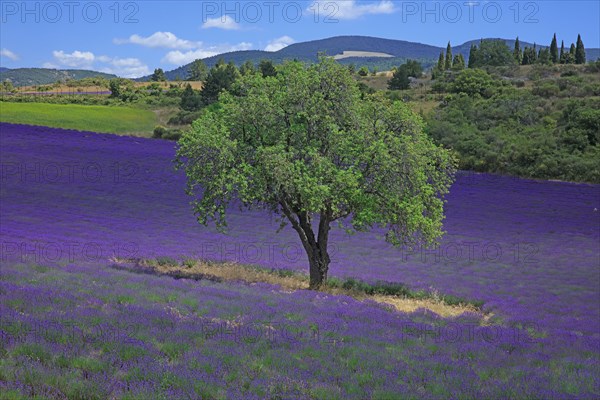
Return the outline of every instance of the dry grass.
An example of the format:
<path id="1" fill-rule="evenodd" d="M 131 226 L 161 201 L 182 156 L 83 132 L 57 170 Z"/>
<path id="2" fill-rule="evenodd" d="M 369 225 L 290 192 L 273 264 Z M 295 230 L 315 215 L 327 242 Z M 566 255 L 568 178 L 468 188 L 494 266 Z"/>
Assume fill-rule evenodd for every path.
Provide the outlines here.
<path id="1" fill-rule="evenodd" d="M 435 100 L 418 100 L 409 102 L 409 105 L 413 111 L 417 113 L 421 113 L 424 115 L 428 115 L 434 111 L 439 105 L 441 101 Z"/>
<path id="2" fill-rule="evenodd" d="M 163 108 L 159 108 L 152 110 L 156 116 L 157 118 L 157 124 L 163 126 L 169 126 L 168 122 L 170 118 L 174 116 L 178 113 L 179 109 L 178 107 L 161 107 Z"/>
<path id="3" fill-rule="evenodd" d="M 359 77 L 357 82 L 361 82 L 367 85 L 367 86 L 376 90 L 387 90 L 387 85 L 390 78 L 387 76 L 389 72 L 382 72 L 377 74 L 377 76 L 373 76 Z"/>
<path id="4" fill-rule="evenodd" d="M 282 291 L 290 293 L 299 290 L 304 290 L 308 288 L 308 276 L 293 272 L 283 274 L 276 271 L 265 270 L 255 267 L 232 263 L 216 263 L 196 262 L 186 265 L 159 264 L 153 261 L 141 260 L 130 260 L 112 259 L 111 261 L 119 267 L 125 267 L 133 264 L 134 269 L 161 275 L 195 278 L 200 279 L 210 279 L 220 281 L 241 281 L 249 284 L 266 283 L 279 286 Z M 333 295 L 344 295 L 352 297 L 360 301 L 365 301 L 369 300 L 392 306 L 400 312 L 411 313 L 421 309 L 426 309 L 442 317 L 454 317 L 467 313 L 476 313 L 481 315 L 483 324 L 487 323 L 492 315 L 483 313 L 477 308 L 471 304 L 449 305 L 438 299 L 414 299 L 396 296 L 384 295 L 371 295 L 354 290 L 348 290 L 338 287 L 331 287 L 325 286 L 320 291 Z"/>

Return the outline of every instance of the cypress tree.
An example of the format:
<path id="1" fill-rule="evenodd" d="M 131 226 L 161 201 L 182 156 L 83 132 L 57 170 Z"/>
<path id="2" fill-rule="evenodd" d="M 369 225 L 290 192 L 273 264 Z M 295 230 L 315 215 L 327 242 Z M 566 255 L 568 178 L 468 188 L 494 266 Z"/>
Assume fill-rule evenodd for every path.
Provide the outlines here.
<path id="1" fill-rule="evenodd" d="M 452 54 L 452 50 L 450 42 L 449 41 L 447 46 L 446 53 L 445 64 L 444 66 L 445 70 L 450 70 L 452 67 L 452 60 L 453 62 Z"/>
<path id="2" fill-rule="evenodd" d="M 552 64 L 552 62 L 550 52 L 548 48 L 544 48 L 539 50 L 537 60 L 538 63 L 547 65 L 548 64 Z"/>
<path id="3" fill-rule="evenodd" d="M 439 71 L 444 71 L 445 63 L 444 59 L 444 55 L 443 51 L 442 51 L 439 56 L 438 61 L 437 67 Z"/>
<path id="4" fill-rule="evenodd" d="M 464 69 L 465 67 L 465 61 L 463 56 L 461 55 L 463 54 L 458 54 L 454 57 L 453 62 L 452 69 L 456 71 L 459 71 Z"/>
<path id="5" fill-rule="evenodd" d="M 469 59 L 468 64 L 468 68 L 475 68 L 477 64 L 477 48 L 473 43 L 470 48 Z"/>
<path id="6" fill-rule="evenodd" d="M 551 62 L 555 64 L 559 61 L 558 49 L 557 44 L 556 34 L 554 34 L 550 47 L 550 56 Z"/>
<path id="7" fill-rule="evenodd" d="M 529 65 L 530 63 L 530 48 L 526 46 L 523 52 L 523 54 L 521 64 L 524 65 Z"/>
<path id="8" fill-rule="evenodd" d="M 575 63 L 578 64 L 585 64 L 586 60 L 586 56 L 583 42 L 580 35 L 578 35 L 576 48 L 575 53 Z"/>
<path id="9" fill-rule="evenodd" d="M 565 51 L 564 40 L 563 41 L 562 39 L 561 44 L 559 59 L 561 64 L 564 64 Z"/>
<path id="10" fill-rule="evenodd" d="M 538 55 L 535 48 L 525 47 L 523 54 L 522 65 L 531 65 L 536 63 Z"/>
<path id="11" fill-rule="evenodd" d="M 523 56 L 521 51 L 519 38 L 517 36 L 515 43 L 513 54 L 514 58 L 517 63 L 517 64 L 521 64 Z"/>

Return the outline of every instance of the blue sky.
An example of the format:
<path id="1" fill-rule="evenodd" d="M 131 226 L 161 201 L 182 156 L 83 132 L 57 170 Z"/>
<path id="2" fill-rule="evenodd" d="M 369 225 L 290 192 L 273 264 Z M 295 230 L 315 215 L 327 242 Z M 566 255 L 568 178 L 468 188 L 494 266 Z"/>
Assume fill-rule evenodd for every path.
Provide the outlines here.
<path id="1" fill-rule="evenodd" d="M 32 1 L 26 2 L 0 0 L 0 65 L 7 68 L 30 67 L 92 69 L 128 77 L 137 77 L 151 73 L 155 67 L 170 70 L 194 60 L 229 51 L 255 49 L 274 51 L 292 43 L 343 35 L 364 35 L 412 41 L 445 47 L 449 40 L 457 45 L 469 40 L 487 37 L 519 38 L 525 41 L 548 45 L 554 33 L 569 46 L 581 33 L 586 48 L 600 47 L 600 1 L 481 1 L 477 0 L 445 1 L 331 0 L 307 1 L 199 1 Z"/>

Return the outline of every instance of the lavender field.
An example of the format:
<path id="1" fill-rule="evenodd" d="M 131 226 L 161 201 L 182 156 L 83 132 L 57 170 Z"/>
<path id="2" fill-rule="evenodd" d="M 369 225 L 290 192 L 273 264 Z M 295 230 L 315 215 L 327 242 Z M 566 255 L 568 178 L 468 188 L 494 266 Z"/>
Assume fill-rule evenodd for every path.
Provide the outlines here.
<path id="1" fill-rule="evenodd" d="M 0 390 L 10 398 L 170 398 L 584 398 L 600 398 L 600 186 L 527 180 L 461 172 L 448 197 L 444 239 L 438 249 L 396 249 L 385 243 L 379 231 L 349 236 L 341 230 L 333 230 L 330 276 L 401 282 L 413 288 L 484 302 L 483 311 L 493 315 L 489 321 L 474 313 L 446 319 L 424 310 L 407 315 L 375 303 L 308 291 L 289 293 L 276 286 L 187 280 L 137 274 L 113 268 L 111 258 L 193 258 L 235 262 L 306 272 L 307 266 L 297 235 L 289 226 L 277 235 L 278 221 L 265 213 L 231 210 L 227 235 L 197 224 L 184 191 L 185 175 L 173 171 L 174 143 L 165 141 L 1 123 L 1 138 Z"/>

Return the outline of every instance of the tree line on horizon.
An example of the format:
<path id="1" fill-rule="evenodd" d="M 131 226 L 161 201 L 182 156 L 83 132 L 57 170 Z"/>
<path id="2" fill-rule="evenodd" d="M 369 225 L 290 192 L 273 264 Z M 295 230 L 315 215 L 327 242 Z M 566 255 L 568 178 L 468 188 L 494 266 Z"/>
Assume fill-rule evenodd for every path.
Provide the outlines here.
<path id="1" fill-rule="evenodd" d="M 538 49 L 536 43 L 531 47 L 527 46 L 523 49 L 517 36 L 512 53 L 506 44 L 502 41 L 486 40 L 481 41 L 479 47 L 474 44 L 471 46 L 468 65 L 469 69 L 484 66 L 523 65 L 544 64 L 548 65 L 555 64 L 586 64 L 586 59 L 585 48 L 580 34 L 578 35 L 576 43 L 571 43 L 570 49 L 567 51 L 563 40 L 559 51 L 556 34 L 554 34 L 549 47 L 545 47 Z"/>

